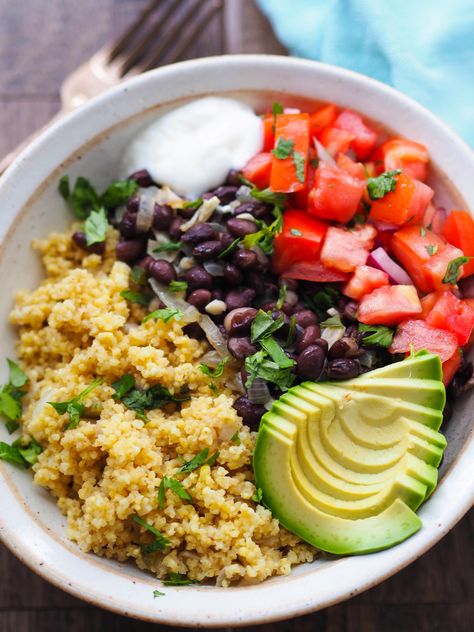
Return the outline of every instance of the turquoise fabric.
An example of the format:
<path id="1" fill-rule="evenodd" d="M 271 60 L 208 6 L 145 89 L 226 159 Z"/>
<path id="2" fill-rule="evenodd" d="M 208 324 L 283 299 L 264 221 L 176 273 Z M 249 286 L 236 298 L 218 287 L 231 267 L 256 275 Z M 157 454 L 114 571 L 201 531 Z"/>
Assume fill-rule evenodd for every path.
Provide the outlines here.
<path id="1" fill-rule="evenodd" d="M 257 0 L 270 20 L 278 36 L 293 55 L 318 60 L 351 69 L 387 83 L 415 99 L 442 118 L 468 142 L 474 147 L 474 0 Z"/>

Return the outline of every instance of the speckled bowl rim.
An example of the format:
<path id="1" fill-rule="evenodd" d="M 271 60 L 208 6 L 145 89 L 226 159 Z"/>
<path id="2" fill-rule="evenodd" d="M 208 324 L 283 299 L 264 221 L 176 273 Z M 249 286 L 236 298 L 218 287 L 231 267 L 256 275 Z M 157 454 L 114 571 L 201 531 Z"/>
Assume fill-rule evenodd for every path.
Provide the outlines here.
<path id="1" fill-rule="evenodd" d="M 148 592 L 153 584 L 159 589 L 159 582 L 152 582 L 145 573 L 142 581 L 133 581 L 122 573 L 101 566 L 99 559 L 81 554 L 47 533 L 47 529 L 32 520 L 25 503 L 8 480 L 5 465 L 0 465 L 0 501 L 8 503 L 9 511 L 0 513 L 0 536 L 4 544 L 24 563 L 52 584 L 96 606 L 139 619 L 173 625 L 201 627 L 240 626 L 261 624 L 306 614 L 342 601 L 375 585 L 411 563 L 442 538 L 470 508 L 474 501 L 474 437 L 472 431 L 430 501 L 421 510 L 425 527 L 408 540 L 394 548 L 371 555 L 328 561 L 326 565 L 307 569 L 304 573 L 250 587 L 222 589 L 200 586 L 181 588 L 166 588 L 168 599 L 153 600 L 139 588 L 145 585 Z M 161 81 L 183 81 L 201 73 L 209 76 L 223 71 L 255 73 L 256 77 L 265 72 L 313 74 L 346 85 L 348 90 L 362 86 L 381 102 L 404 108 L 424 119 L 466 167 L 456 184 L 462 196 L 473 198 L 465 192 L 472 186 L 466 174 L 474 172 L 474 156 L 468 146 L 434 115 L 412 100 L 384 84 L 350 71 L 308 60 L 262 55 L 236 55 L 199 59 L 161 68 L 129 80 L 94 99 L 47 130 L 25 150 L 0 180 L 0 198 L 21 200 L 21 194 L 14 190 L 26 180 L 35 180 L 35 193 L 41 190 L 69 158 L 53 147 L 58 138 L 73 148 L 68 153 L 77 153 L 78 148 L 92 145 L 117 124 L 124 124 L 129 118 L 104 118 L 103 111 L 116 100 L 131 98 L 142 87 Z M 15 220 L 31 202 L 31 195 L 0 218 L 0 236 L 3 242 L 15 228 Z M 76 128 L 84 128 L 88 118 L 102 123 L 102 129 L 84 139 L 77 137 Z M 20 532 L 16 527 L 26 517 L 30 520 Z M 62 565 L 66 560 L 71 569 L 67 573 Z M 239 89 L 238 81 L 233 81 L 230 89 Z M 322 573 L 325 581 L 318 583 L 317 576 Z M 72 571 L 77 558 L 77 574 Z M 120 581 L 128 581 L 130 585 L 121 586 Z M 191 89 L 186 96 L 194 96 Z"/>

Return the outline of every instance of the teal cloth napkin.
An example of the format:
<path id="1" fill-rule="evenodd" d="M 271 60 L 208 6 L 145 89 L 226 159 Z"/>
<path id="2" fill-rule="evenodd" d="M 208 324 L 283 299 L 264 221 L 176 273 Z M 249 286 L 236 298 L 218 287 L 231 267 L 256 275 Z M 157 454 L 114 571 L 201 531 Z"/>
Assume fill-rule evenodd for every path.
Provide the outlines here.
<path id="1" fill-rule="evenodd" d="M 474 147 L 474 0 L 258 0 L 260 6 L 271 22 L 277 35 L 293 55 L 314 59 L 344 67 L 367 75 L 389 84 L 413 98 L 435 113 Z"/>

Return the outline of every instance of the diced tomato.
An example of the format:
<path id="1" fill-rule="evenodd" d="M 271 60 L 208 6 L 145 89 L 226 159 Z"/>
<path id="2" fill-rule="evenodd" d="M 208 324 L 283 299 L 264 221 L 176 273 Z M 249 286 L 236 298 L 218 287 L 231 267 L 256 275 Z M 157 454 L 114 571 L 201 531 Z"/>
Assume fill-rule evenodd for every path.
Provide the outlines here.
<path id="1" fill-rule="evenodd" d="M 292 199 L 292 204 L 298 208 L 306 210 L 309 202 L 308 200 L 310 191 L 313 189 L 314 183 L 317 160 L 316 160 L 316 152 L 314 148 L 309 147 L 308 162 L 305 184 L 304 188 L 292 194 L 290 194 Z"/>
<path id="2" fill-rule="evenodd" d="M 276 116 L 275 137 L 275 149 L 281 139 L 286 140 L 291 140 L 293 143 L 292 151 L 288 157 L 281 159 L 272 154 L 272 167 L 270 181 L 270 187 L 273 191 L 287 193 L 298 191 L 304 188 L 307 168 L 310 136 L 309 131 L 309 115 L 303 113 L 299 114 L 280 114 Z M 299 156 L 302 161 L 302 174 L 299 173 L 300 169 L 296 167 L 297 163 L 294 156 Z"/>
<path id="3" fill-rule="evenodd" d="M 423 264 L 423 269 L 431 289 L 438 290 L 445 290 L 450 288 L 451 286 L 443 282 L 450 262 L 458 258 L 463 256 L 463 252 L 450 244 L 447 244 L 440 249 Z M 459 269 L 458 278 L 463 276 L 464 267 L 462 265 Z"/>
<path id="4" fill-rule="evenodd" d="M 453 210 L 448 216 L 443 228 L 443 232 L 444 236 L 449 243 L 461 249 L 465 256 L 474 257 L 474 220 L 468 212 L 460 210 Z M 463 276 L 468 276 L 474 273 L 474 258 L 462 267 L 464 267 Z"/>
<path id="5" fill-rule="evenodd" d="M 407 226 L 395 232 L 392 237 L 391 242 L 391 250 L 413 280 L 416 286 L 423 292 L 429 292 L 435 289 L 433 282 L 423 265 L 431 258 L 430 252 L 435 252 L 444 248 L 444 242 L 436 235 L 429 230 L 419 226 Z"/>
<path id="6" fill-rule="evenodd" d="M 272 257 L 272 265 L 273 269 L 277 274 L 281 274 L 293 263 L 299 261 L 304 261 L 313 262 L 319 259 L 322 243 L 328 227 L 327 223 L 310 216 L 301 210 L 287 210 L 283 216 L 283 224 L 282 231 L 274 237 L 274 253 Z"/>
<path id="7" fill-rule="evenodd" d="M 359 304 L 357 315 L 358 320 L 364 324 L 375 325 L 384 325 L 389 326 L 397 324 L 408 318 L 415 317 L 422 312 L 420 302 L 415 287 L 410 285 L 396 285 L 381 287 L 366 295 L 362 298 Z"/>
<path id="8" fill-rule="evenodd" d="M 371 219 L 376 222 L 384 222 L 399 226 L 410 222 L 421 223 L 427 207 L 433 196 L 433 190 L 422 182 L 416 181 L 402 173 L 396 177 L 396 185 L 395 190 L 384 195 L 383 197 L 372 202 L 370 213 Z"/>
<path id="9" fill-rule="evenodd" d="M 420 299 L 421 304 L 422 308 L 422 312 L 420 316 L 424 321 L 426 318 L 436 303 L 439 297 L 439 292 L 431 292 Z"/>
<path id="10" fill-rule="evenodd" d="M 272 155 L 268 152 L 262 152 L 252 157 L 246 164 L 242 170 L 242 175 L 260 189 L 268 188 L 270 181 L 270 176 L 272 165 Z"/>
<path id="11" fill-rule="evenodd" d="M 308 262 L 301 261 L 291 264 L 282 275 L 283 277 L 316 282 L 337 282 L 346 281 L 349 275 L 338 270 L 324 266 L 320 261 Z"/>
<path id="12" fill-rule="evenodd" d="M 345 223 L 352 219 L 360 204 L 365 186 L 364 182 L 353 177 L 336 166 L 329 165 L 321 162 L 316 170 L 314 186 L 309 195 L 309 202 L 308 213 L 326 219 L 330 219 L 338 222 Z"/>
<path id="13" fill-rule="evenodd" d="M 372 250 L 373 248 L 375 239 L 377 235 L 377 230 L 373 225 L 369 224 L 363 224 L 355 227 L 351 232 L 356 238 L 362 246 L 368 250 Z"/>
<path id="14" fill-rule="evenodd" d="M 462 357 L 458 349 L 458 352 L 454 353 L 452 357 L 442 363 L 443 380 L 443 384 L 447 387 L 454 377 L 461 364 Z"/>
<path id="15" fill-rule="evenodd" d="M 354 137 L 351 143 L 351 147 L 359 160 L 363 160 L 369 157 L 373 150 L 377 139 L 377 133 L 365 124 L 361 116 L 350 110 L 343 110 L 336 119 L 334 126 L 340 129 L 351 133 Z"/>
<path id="16" fill-rule="evenodd" d="M 338 167 L 353 177 L 360 180 L 366 180 L 366 174 L 364 165 L 362 163 L 353 161 L 351 158 L 343 153 L 339 153 L 336 160 Z"/>
<path id="17" fill-rule="evenodd" d="M 330 104 L 323 107 L 310 115 L 310 129 L 313 136 L 318 136 L 322 129 L 326 127 L 332 126 L 337 117 L 337 108 L 334 104 Z"/>
<path id="18" fill-rule="evenodd" d="M 440 294 L 431 310 L 426 317 L 426 322 L 433 327 L 454 333 L 457 336 L 460 347 L 466 345 L 469 340 L 472 331 L 474 327 L 474 311 L 469 304 L 464 301 L 459 299 L 450 291 L 445 291 Z"/>
<path id="19" fill-rule="evenodd" d="M 336 269 L 342 272 L 353 272 L 357 266 L 365 264 L 370 250 L 364 246 L 357 232 L 342 228 L 330 226 L 328 229 L 324 243 L 321 252 L 321 262 L 327 267 Z"/>
<path id="20" fill-rule="evenodd" d="M 429 155 L 425 146 L 416 142 L 400 138 L 392 138 L 381 145 L 376 151 L 374 155 L 374 160 L 381 162 L 380 171 L 388 171 L 400 169 L 409 176 L 414 179 L 424 181 L 427 174 L 427 167 L 429 160 Z"/>
<path id="21" fill-rule="evenodd" d="M 334 157 L 339 153 L 346 153 L 355 137 L 350 132 L 334 127 L 325 127 L 319 135 L 319 139 L 321 143 L 327 150 L 330 155 Z"/>
<path id="22" fill-rule="evenodd" d="M 274 145 L 274 132 L 275 118 L 273 114 L 265 114 L 262 119 L 263 128 L 264 132 L 264 137 L 263 152 L 269 152 L 273 149 Z"/>
<path id="23" fill-rule="evenodd" d="M 342 293 L 351 298 L 358 300 L 363 296 L 370 293 L 375 289 L 389 284 L 389 278 L 387 274 L 381 270 L 364 265 L 360 266 L 357 266 L 351 279 L 343 286 Z"/>
<path id="24" fill-rule="evenodd" d="M 459 347 L 456 335 L 449 332 L 432 327 L 422 320 L 407 320 L 399 325 L 395 336 L 389 349 L 390 353 L 410 353 L 412 349 L 416 352 L 423 349 L 439 355 L 442 362 L 450 359 L 457 351 Z"/>

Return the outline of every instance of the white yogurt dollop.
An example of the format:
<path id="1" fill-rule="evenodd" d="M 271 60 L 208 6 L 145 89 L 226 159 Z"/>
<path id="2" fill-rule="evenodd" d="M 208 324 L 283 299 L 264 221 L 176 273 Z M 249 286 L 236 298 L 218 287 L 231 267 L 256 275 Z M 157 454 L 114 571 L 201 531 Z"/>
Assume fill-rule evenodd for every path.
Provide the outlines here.
<path id="1" fill-rule="evenodd" d="M 223 183 L 230 169 L 241 169 L 250 158 L 261 150 L 263 145 L 263 128 L 261 120 L 249 106 L 234 99 L 215 97 L 206 97 L 189 103 L 167 113 L 138 133 L 125 152 L 122 162 L 122 171 L 127 175 L 140 169 L 147 169 L 155 181 L 160 184 L 166 184 L 179 194 L 192 198 Z"/>

